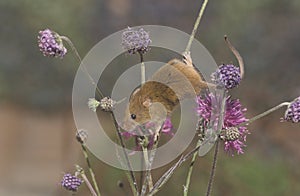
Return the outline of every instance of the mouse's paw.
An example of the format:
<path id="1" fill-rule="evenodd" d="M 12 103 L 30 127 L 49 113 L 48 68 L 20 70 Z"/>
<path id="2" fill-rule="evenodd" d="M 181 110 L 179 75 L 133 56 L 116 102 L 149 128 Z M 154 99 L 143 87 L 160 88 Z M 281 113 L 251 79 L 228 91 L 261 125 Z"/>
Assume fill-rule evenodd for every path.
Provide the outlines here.
<path id="1" fill-rule="evenodd" d="M 184 52 L 183 55 L 182 53 L 183 57 L 182 61 L 186 64 L 190 66 L 193 66 L 192 59 L 190 53 L 190 51 L 186 51 L 188 52 Z"/>

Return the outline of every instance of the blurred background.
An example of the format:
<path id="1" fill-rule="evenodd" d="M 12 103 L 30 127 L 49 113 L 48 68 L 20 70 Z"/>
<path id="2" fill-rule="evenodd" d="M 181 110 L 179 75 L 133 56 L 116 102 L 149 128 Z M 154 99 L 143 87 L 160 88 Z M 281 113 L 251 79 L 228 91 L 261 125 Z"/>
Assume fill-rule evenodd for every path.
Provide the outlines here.
<path id="1" fill-rule="evenodd" d="M 97 43 L 110 34 L 130 26 L 153 24 L 169 26 L 190 33 L 199 8 L 202 2 L 191 0 L 110 0 L 101 1 L 91 0 L 82 1 L 66 0 L 62 1 L 28 0 L 18 1 L 0 0 L 0 21 L 1 25 L 0 38 L 0 135 L 0 195 L 18 196 L 53 195 L 73 195 L 60 187 L 60 182 L 64 172 L 75 172 L 74 164 L 79 164 L 85 167 L 85 162 L 78 143 L 75 139 L 75 127 L 72 114 L 71 97 L 73 80 L 78 63 L 71 52 L 63 59 L 44 58 L 37 46 L 37 35 L 39 30 L 49 28 L 72 39 L 82 57 Z M 238 98 L 248 110 L 248 118 L 284 101 L 290 101 L 300 95 L 299 79 L 300 67 L 300 0 L 263 0 L 241 1 L 236 0 L 216 1 L 210 0 L 196 37 L 211 53 L 218 64 L 237 62 L 224 43 L 223 37 L 226 33 L 244 58 L 246 69 L 246 75 L 241 85 L 232 91 L 233 97 Z M 247 139 L 247 147 L 244 155 L 231 157 L 222 152 L 220 153 L 214 187 L 212 195 L 300 195 L 300 172 L 299 168 L 300 154 L 300 125 L 280 122 L 284 108 L 250 125 L 251 134 Z M 92 157 L 92 164 L 95 168 L 102 195 L 131 195 L 124 172 L 109 166 Z M 212 152 L 196 161 L 189 195 L 205 195 L 212 158 Z M 168 183 L 157 195 L 182 195 L 189 161 L 180 167 Z M 154 170 L 154 179 L 158 178 L 170 165 Z M 82 186 L 77 195 L 88 195 L 86 187 Z M 118 182 L 124 182 L 124 189 L 118 188 Z"/>

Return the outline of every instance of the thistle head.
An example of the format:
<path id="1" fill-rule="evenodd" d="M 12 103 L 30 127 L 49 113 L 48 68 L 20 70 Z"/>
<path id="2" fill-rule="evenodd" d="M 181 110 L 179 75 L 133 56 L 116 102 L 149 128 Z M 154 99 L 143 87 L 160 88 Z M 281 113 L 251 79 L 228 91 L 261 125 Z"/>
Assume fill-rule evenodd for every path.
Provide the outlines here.
<path id="1" fill-rule="evenodd" d="M 76 176 L 72 176 L 74 175 L 68 173 L 64 175 L 62 181 L 61 180 L 61 185 L 66 189 L 70 191 L 76 192 L 82 183 L 83 181 L 79 178 Z"/>
<path id="2" fill-rule="evenodd" d="M 151 40 L 149 36 L 149 33 L 147 32 L 142 28 L 135 30 L 129 27 L 122 33 L 122 44 L 123 48 L 129 52 L 130 54 L 134 54 L 138 52 L 138 53 L 142 54 L 146 53 L 149 49 L 149 46 L 151 42 Z"/>
<path id="3" fill-rule="evenodd" d="M 59 34 L 49 29 L 44 29 L 46 30 L 39 31 L 38 40 L 38 45 L 40 50 L 43 54 L 45 56 L 54 57 L 58 57 L 63 58 L 67 52 L 67 49 L 64 47 L 63 42 Z"/>
<path id="4" fill-rule="evenodd" d="M 283 119 L 288 122 L 296 123 L 300 122 L 300 97 L 297 98 L 290 103 L 286 111 Z"/>
<path id="5" fill-rule="evenodd" d="M 243 108 L 239 100 L 237 99 L 232 99 L 229 95 L 226 99 L 225 103 L 224 120 L 222 130 L 219 136 L 224 142 L 224 150 L 233 155 L 235 151 L 238 154 L 243 154 L 243 149 L 245 146 L 246 136 L 249 132 L 245 126 L 238 126 L 242 123 L 246 122 L 247 120 L 245 117 L 246 108 Z M 205 130 L 208 128 L 209 124 L 215 124 L 215 122 L 218 122 L 219 116 L 217 110 L 219 109 L 213 103 L 220 103 L 221 99 L 212 93 L 206 95 L 203 97 L 198 96 L 197 101 L 198 106 L 197 108 L 197 112 L 200 118 L 198 131 L 201 139 L 205 137 Z"/>
<path id="6" fill-rule="evenodd" d="M 231 128 L 221 130 L 220 136 L 220 140 L 221 139 L 225 141 L 234 141 L 240 138 L 240 134 L 241 135 L 237 127 L 229 127 Z"/>
<path id="7" fill-rule="evenodd" d="M 218 86 L 223 87 L 227 89 L 231 89 L 239 85 L 241 80 L 241 78 L 240 69 L 237 67 L 231 64 L 227 65 L 223 64 L 211 75 L 212 81 L 216 83 L 217 85 Z"/>

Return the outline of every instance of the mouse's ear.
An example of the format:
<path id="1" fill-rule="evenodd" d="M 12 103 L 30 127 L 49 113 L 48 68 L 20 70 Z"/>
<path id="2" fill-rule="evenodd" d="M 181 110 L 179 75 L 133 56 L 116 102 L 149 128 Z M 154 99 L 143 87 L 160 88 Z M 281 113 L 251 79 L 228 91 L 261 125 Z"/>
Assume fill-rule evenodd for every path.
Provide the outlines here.
<path id="1" fill-rule="evenodd" d="M 151 106 L 152 102 L 153 101 L 149 98 L 145 98 L 147 99 L 143 102 L 143 105 L 147 108 L 149 108 Z"/>
<path id="2" fill-rule="evenodd" d="M 137 94 L 140 90 L 141 89 L 140 86 L 135 88 L 130 96 L 130 99 Z"/>

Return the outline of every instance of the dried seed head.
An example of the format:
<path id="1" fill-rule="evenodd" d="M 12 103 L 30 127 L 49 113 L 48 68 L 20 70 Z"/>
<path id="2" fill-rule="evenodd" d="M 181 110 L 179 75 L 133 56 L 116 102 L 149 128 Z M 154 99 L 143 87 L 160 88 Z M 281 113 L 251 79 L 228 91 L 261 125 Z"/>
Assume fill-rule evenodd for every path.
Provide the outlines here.
<path id="1" fill-rule="evenodd" d="M 197 134 L 198 132 L 199 139 L 203 141 L 205 137 L 205 131 L 207 127 L 207 122 L 204 118 L 200 117 L 198 121 L 198 123 L 196 128 Z"/>
<path id="2" fill-rule="evenodd" d="M 82 130 L 78 130 L 76 134 L 76 138 L 78 142 L 82 144 L 85 143 L 88 137 L 88 132 L 86 130 L 80 129 Z"/>
<path id="3" fill-rule="evenodd" d="M 220 138 L 225 141 L 234 141 L 240 138 L 240 132 L 237 127 L 231 127 L 227 129 L 223 129 L 220 134 Z"/>
<path id="4" fill-rule="evenodd" d="M 225 141 L 224 142 L 224 147 L 225 151 L 233 155 L 235 151 L 238 154 L 244 154 L 243 148 L 247 145 L 245 145 L 246 140 L 246 136 L 249 132 L 245 126 L 238 126 L 242 123 L 246 122 L 247 120 L 245 116 L 246 108 L 243 107 L 238 99 L 232 99 L 229 95 L 226 99 L 225 104 L 224 119 L 224 123 L 222 129 L 227 129 L 237 127 L 240 135 L 240 137 L 234 136 L 234 134 L 230 137 L 226 132 L 226 139 L 230 139 Z M 196 99 L 198 105 L 197 109 L 197 113 L 200 118 L 204 118 L 208 125 L 215 125 L 215 122 L 218 122 L 219 115 L 216 115 L 216 111 L 217 113 L 219 108 L 216 103 L 221 103 L 221 97 L 211 93 L 202 97 L 200 96 Z M 231 141 L 236 138 L 237 140 Z M 225 140 L 225 136 L 221 136 L 224 138 Z"/>
<path id="5" fill-rule="evenodd" d="M 117 103 L 115 101 L 108 97 L 103 97 L 105 98 L 101 99 L 100 104 L 100 108 L 104 111 L 108 112 L 113 110 L 114 109 L 114 105 Z"/>

